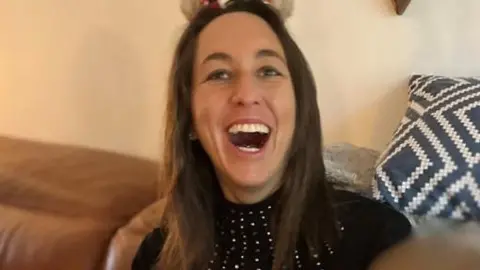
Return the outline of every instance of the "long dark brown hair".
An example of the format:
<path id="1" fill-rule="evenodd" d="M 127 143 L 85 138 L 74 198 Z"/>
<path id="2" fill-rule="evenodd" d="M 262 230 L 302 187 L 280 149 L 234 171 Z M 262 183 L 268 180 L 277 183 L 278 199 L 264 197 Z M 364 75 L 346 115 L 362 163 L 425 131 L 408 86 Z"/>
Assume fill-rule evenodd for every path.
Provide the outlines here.
<path id="1" fill-rule="evenodd" d="M 274 9 L 258 0 L 232 2 L 226 9 L 212 8 L 203 8 L 189 24 L 180 39 L 174 55 L 173 65 L 171 71 L 167 105 L 165 143 L 165 154 L 163 158 L 161 194 L 165 203 L 161 221 L 167 236 L 157 265 L 162 269 L 180 269 L 184 270 L 205 269 L 213 253 L 215 235 L 214 230 L 214 193 L 218 184 L 212 163 L 200 143 L 188 139 L 192 128 L 191 99 L 193 68 L 198 36 L 203 29 L 216 18 L 224 14 L 234 12 L 247 12 L 262 18 L 277 35 L 284 49 L 294 88 L 296 103 L 296 124 L 291 147 L 288 153 L 286 167 L 279 193 L 280 202 L 274 218 L 278 221 L 272 229 L 275 235 L 274 270 L 279 270 L 284 265 L 291 265 L 294 251 L 299 243 L 319 252 L 324 251 L 323 244 L 326 240 L 331 246 L 335 246 L 339 237 L 334 213 L 330 200 L 322 155 L 322 144 L 320 122 L 315 82 L 308 64 L 300 50 L 289 34 L 282 19 Z"/>

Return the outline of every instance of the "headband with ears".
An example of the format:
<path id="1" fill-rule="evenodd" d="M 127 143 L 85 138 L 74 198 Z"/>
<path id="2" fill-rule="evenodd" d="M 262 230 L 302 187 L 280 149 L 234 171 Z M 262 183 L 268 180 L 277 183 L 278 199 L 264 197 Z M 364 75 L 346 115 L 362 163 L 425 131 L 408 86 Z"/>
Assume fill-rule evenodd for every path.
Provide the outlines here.
<path id="1" fill-rule="evenodd" d="M 214 8 L 214 7 L 219 8 L 224 8 L 229 2 L 238 1 L 247 1 L 245 0 L 181 0 L 181 10 L 188 21 L 192 20 L 193 18 L 202 7 L 208 6 Z M 273 6 L 280 14 L 284 21 L 288 19 L 292 15 L 293 11 L 293 0 L 263 0 L 264 3 Z"/>

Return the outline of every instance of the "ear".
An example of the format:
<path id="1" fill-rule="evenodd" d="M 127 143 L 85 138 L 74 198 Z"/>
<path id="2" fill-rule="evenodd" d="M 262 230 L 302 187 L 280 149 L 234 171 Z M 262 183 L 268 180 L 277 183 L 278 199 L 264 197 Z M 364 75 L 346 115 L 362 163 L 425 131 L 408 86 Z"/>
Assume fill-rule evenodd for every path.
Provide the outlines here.
<path id="1" fill-rule="evenodd" d="M 193 19 L 193 18 L 200 9 L 202 6 L 202 4 L 200 0 L 179 0 L 181 1 L 180 6 L 182 12 L 186 18 L 189 21 Z"/>
<path id="2" fill-rule="evenodd" d="M 294 4 L 293 1 L 295 0 L 270 0 L 271 4 L 277 9 L 284 20 L 286 20 L 292 16 L 294 8 Z"/>
<path id="3" fill-rule="evenodd" d="M 218 3 L 220 7 L 224 8 L 225 6 L 226 8 L 227 3 L 231 1 L 229 0 L 217 0 Z"/>

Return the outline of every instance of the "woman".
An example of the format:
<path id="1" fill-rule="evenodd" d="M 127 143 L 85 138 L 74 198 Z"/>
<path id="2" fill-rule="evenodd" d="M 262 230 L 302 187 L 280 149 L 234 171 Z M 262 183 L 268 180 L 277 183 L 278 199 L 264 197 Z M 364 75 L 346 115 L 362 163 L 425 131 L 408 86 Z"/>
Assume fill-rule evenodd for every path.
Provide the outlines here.
<path id="1" fill-rule="evenodd" d="M 248 269 L 365 269 L 378 254 L 405 238 L 410 232 L 410 225 L 404 217 L 386 206 L 347 192 L 331 191 L 325 179 L 325 170 L 322 158 L 320 121 L 314 80 L 304 57 L 284 26 L 285 15 L 288 11 L 275 9 L 274 4 L 285 8 L 285 3 L 270 3 L 258 0 L 243 1 L 237 0 L 224 5 L 211 1 L 200 7 L 200 2 L 190 2 L 191 21 L 180 40 L 174 58 L 168 99 L 162 198 L 164 205 L 159 227 L 145 238 L 133 262 L 133 270 L 162 269 Z"/>

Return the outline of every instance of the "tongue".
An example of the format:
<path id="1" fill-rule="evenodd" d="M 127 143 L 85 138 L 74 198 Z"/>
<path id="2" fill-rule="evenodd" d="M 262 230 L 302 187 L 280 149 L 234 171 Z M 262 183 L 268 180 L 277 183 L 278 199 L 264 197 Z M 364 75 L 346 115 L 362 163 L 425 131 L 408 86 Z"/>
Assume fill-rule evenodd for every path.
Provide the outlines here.
<path id="1" fill-rule="evenodd" d="M 234 134 L 230 134 L 230 140 L 234 145 L 238 147 L 255 148 L 259 149 L 263 147 L 267 141 L 268 139 L 268 134 L 256 132 L 241 132 Z"/>

